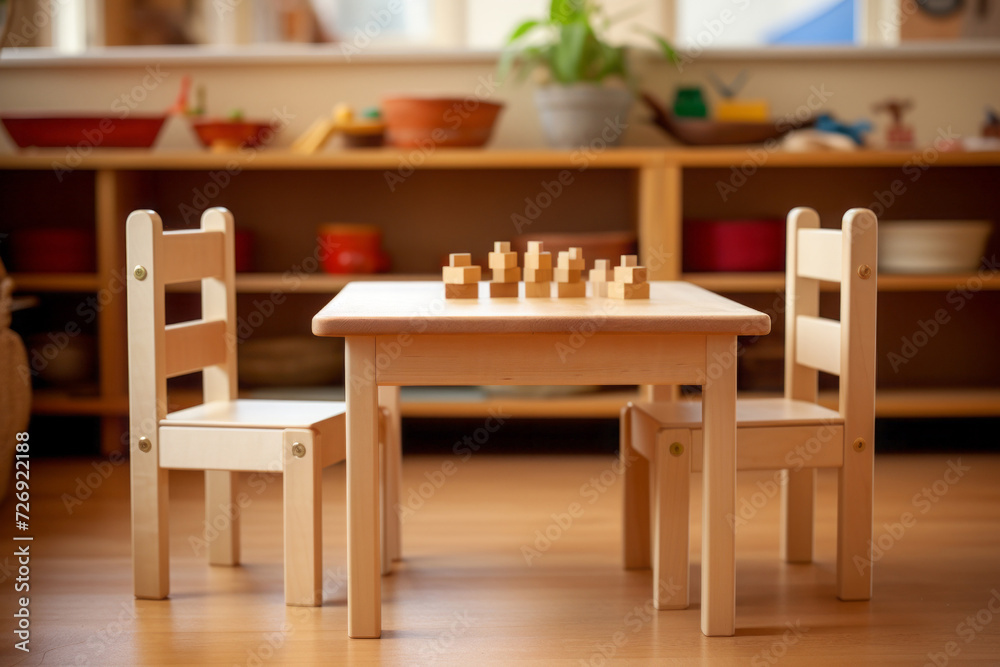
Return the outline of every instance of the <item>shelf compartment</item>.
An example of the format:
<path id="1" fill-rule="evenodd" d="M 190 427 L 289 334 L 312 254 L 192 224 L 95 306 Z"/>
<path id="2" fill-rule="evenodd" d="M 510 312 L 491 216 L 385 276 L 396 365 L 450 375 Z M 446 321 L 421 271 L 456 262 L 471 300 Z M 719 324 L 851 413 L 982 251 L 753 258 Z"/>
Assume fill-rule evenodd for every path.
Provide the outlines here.
<path id="1" fill-rule="evenodd" d="M 990 290 L 1000 290 L 1000 276 L 996 273 L 983 273 L 970 272 L 959 274 L 879 274 L 878 279 L 878 291 L 883 292 L 945 292 L 955 289 L 967 289 L 971 291 Z M 711 291 L 733 293 L 759 293 L 784 291 L 785 274 L 778 272 L 741 273 L 731 272 L 684 273 L 681 278 Z M 820 287 L 825 291 L 834 291 L 838 289 L 836 284 L 824 282 Z"/>
<path id="2" fill-rule="evenodd" d="M 16 292 L 32 291 L 45 292 L 96 292 L 100 287 L 100 279 L 96 273 L 14 273 L 10 275 L 14 281 Z"/>

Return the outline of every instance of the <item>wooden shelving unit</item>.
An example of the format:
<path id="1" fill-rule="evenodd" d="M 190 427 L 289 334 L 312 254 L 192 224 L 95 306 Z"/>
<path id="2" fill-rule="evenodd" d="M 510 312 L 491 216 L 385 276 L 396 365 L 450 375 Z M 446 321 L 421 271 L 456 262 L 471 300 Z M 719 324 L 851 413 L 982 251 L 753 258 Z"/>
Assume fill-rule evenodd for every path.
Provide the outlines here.
<path id="1" fill-rule="evenodd" d="M 684 279 L 755 305 L 784 290 L 782 273 L 685 273 L 681 264 L 684 218 L 781 217 L 794 205 L 813 205 L 830 226 L 850 206 L 864 206 L 898 179 L 904 179 L 906 196 L 898 196 L 884 217 L 995 218 L 1000 214 L 1000 153 L 938 153 L 931 162 L 918 151 L 870 151 L 794 154 L 751 148 L 625 148 L 600 152 L 535 150 L 442 150 L 418 154 L 397 150 L 332 151 L 311 156 L 278 151 L 224 155 L 201 152 L 141 152 L 126 150 L 95 150 L 78 165 L 76 191 L 93 192 L 91 219 L 97 247 L 97 271 L 85 274 L 15 273 L 19 293 L 47 296 L 119 291 L 124 267 L 124 220 L 132 208 L 148 207 L 167 212 L 165 218 L 195 223 L 178 213 L 178 206 L 225 205 L 237 211 L 237 225 L 250 224 L 262 240 L 268 258 L 258 272 L 239 274 L 236 287 L 248 303 L 277 291 L 302 304 L 288 328 L 301 332 L 309 311 L 352 280 L 435 280 L 441 254 L 457 247 L 486 248 L 492 240 L 523 232 L 637 230 L 641 257 L 654 280 Z M 105 442 L 118 442 L 127 410 L 124 298 L 111 298 L 100 310 L 97 325 L 100 365 L 95 394 L 87 397 L 43 389 L 35 395 L 35 413 L 101 416 Z M 397 266 L 392 274 L 352 276 L 300 270 L 312 253 L 314 224 L 337 219 L 380 223 Z M 1000 385 L 977 388 L 983 382 L 921 379 L 911 384 L 896 378 L 877 394 L 879 416 L 1000 416 Z M 416 396 L 404 402 L 404 413 L 413 416 L 479 416 L 500 402 L 509 413 L 533 417 L 614 416 L 633 390 L 545 399 Z M 969 308 L 988 309 L 995 321 L 1000 278 L 992 272 L 951 275 L 880 275 L 881 299 L 896 320 L 926 318 L 954 290 L 970 289 L 978 295 Z M 50 167 L 63 151 L 34 150 L 0 157 L 0 174 L 18 172 L 4 199 L 12 203 L 0 232 L 40 222 L 30 217 L 33 200 L 76 215 L 80 202 L 52 200 L 57 185 Z M 566 173 L 573 182 L 522 229 L 514 221 L 551 181 Z M 717 186 L 754 155 L 756 167 L 736 193 L 721 198 Z M 231 183 L 213 193 L 204 187 L 223 172 Z M 402 174 L 400 165 L 407 165 L 404 183 L 387 187 L 386 174 Z M 993 377 L 1000 377 L 1000 362 L 994 354 L 981 363 L 997 366 Z M 913 164 L 921 164 L 918 179 L 912 179 Z"/>

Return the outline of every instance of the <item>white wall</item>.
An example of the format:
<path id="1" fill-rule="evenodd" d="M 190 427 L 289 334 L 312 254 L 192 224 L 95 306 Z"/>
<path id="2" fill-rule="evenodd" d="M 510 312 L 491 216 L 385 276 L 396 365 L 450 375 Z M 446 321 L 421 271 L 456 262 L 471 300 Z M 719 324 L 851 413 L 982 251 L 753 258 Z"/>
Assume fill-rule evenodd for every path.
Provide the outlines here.
<path id="1" fill-rule="evenodd" d="M 242 108 L 248 117 L 269 117 L 274 109 L 283 109 L 294 117 L 274 144 L 285 147 L 315 119 L 342 101 L 361 107 L 376 104 L 385 95 L 410 93 L 481 97 L 506 102 L 492 146 L 499 147 L 532 147 L 544 144 L 532 99 L 533 85 L 495 87 L 493 57 L 481 55 L 427 57 L 355 57 L 351 63 L 335 57 L 264 58 L 240 65 L 232 59 L 204 60 L 139 57 L 124 61 L 70 65 L 58 60 L 46 66 L 8 58 L 6 51 L 0 63 L 0 111 L 101 112 L 113 114 L 131 100 L 137 113 L 158 113 L 171 105 L 185 73 L 207 88 L 209 112 L 222 115 L 234 108 Z M 785 115 L 819 100 L 817 90 L 826 99 L 814 109 L 831 111 L 843 119 L 872 118 L 871 103 L 890 95 L 912 98 L 916 107 L 911 116 L 920 143 L 930 143 L 939 130 L 949 128 L 961 134 L 978 134 L 986 104 L 1000 109 L 1000 53 L 964 57 L 931 55 L 906 58 L 863 57 L 845 58 L 755 58 L 747 56 L 706 56 L 678 69 L 658 61 L 639 63 L 644 86 L 667 100 L 678 83 L 707 85 L 705 72 L 710 69 L 726 80 L 745 67 L 752 73 L 743 95 L 769 99 L 774 116 Z M 667 143 L 658 130 L 645 123 L 648 113 L 636 107 L 625 140 L 634 145 Z M 158 147 L 165 149 L 195 148 L 195 139 L 182 119 L 173 119 L 162 135 Z M 0 133 L 0 151 L 15 150 L 5 133 Z M 159 83 L 150 72 L 159 72 Z"/>

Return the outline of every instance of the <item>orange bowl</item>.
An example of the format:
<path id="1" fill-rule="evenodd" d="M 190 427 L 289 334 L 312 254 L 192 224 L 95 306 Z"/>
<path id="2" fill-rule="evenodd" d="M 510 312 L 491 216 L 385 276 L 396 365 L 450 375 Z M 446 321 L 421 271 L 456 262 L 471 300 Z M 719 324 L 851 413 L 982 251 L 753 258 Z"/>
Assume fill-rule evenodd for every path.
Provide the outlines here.
<path id="1" fill-rule="evenodd" d="M 203 146 L 213 149 L 234 149 L 242 147 L 248 147 L 252 148 L 262 146 L 272 138 L 276 131 L 272 129 L 269 123 L 243 120 L 235 121 L 219 119 L 198 119 L 191 122 L 193 128 Z"/>
<path id="2" fill-rule="evenodd" d="M 436 98 L 399 97 L 382 100 L 382 115 L 387 128 L 387 142 L 391 145 L 404 148 L 457 147 L 477 147 L 485 145 L 490 137 L 496 120 L 504 105 L 485 101 L 475 97 L 455 98 Z"/>

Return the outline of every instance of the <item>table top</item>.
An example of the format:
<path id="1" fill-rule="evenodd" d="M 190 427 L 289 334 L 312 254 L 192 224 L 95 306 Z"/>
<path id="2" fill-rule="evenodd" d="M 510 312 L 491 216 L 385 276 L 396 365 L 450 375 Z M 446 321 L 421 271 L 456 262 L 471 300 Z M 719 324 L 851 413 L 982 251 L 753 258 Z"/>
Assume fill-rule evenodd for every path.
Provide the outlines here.
<path id="1" fill-rule="evenodd" d="M 686 333 L 762 335 L 770 332 L 770 319 L 767 315 L 689 283 L 681 282 L 650 282 L 650 300 L 626 300 L 596 297 L 563 299 L 553 298 L 523 298 L 523 284 L 520 298 L 488 298 L 488 283 L 480 282 L 479 299 L 444 299 L 444 283 L 438 281 L 362 281 L 350 283 L 313 318 L 312 333 L 322 336 L 382 335 L 387 334 L 474 334 L 587 332 L 644 333 Z"/>

